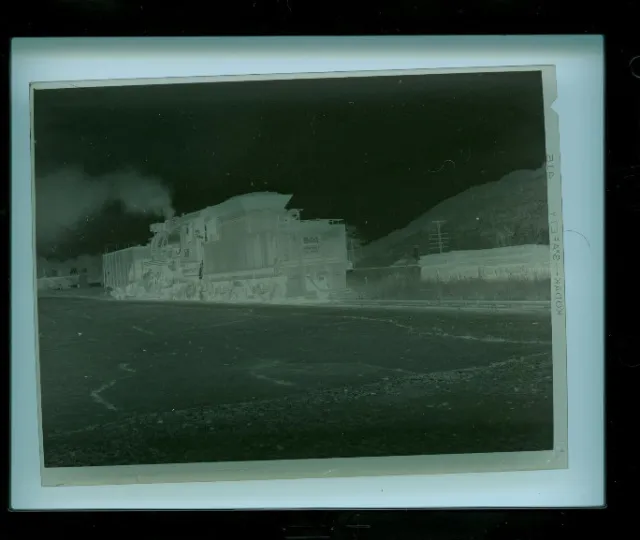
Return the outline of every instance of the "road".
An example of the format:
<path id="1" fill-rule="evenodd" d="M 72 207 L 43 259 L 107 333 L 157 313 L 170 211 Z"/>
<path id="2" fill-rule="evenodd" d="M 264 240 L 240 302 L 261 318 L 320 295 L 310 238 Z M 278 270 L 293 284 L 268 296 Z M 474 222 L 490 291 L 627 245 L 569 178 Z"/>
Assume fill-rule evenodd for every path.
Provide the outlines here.
<path id="1" fill-rule="evenodd" d="M 338 457 L 533 450 L 552 448 L 551 326 L 549 313 L 498 314 L 494 313 L 300 307 L 138 303 L 71 298 L 39 298 L 40 369 L 45 457 L 46 466 L 76 466 L 179 462 Z"/>

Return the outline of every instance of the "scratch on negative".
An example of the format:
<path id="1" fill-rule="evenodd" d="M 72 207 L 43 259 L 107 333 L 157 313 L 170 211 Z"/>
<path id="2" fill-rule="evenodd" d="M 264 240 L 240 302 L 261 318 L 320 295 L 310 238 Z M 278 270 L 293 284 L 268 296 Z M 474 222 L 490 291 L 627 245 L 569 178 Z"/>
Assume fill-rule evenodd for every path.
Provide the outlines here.
<path id="1" fill-rule="evenodd" d="M 378 322 L 390 324 L 399 328 L 405 329 L 411 332 L 416 331 L 415 327 L 408 325 L 403 324 L 390 319 L 383 319 L 367 317 L 359 316 L 345 316 L 347 315 L 341 317 L 345 319 L 356 320 L 361 320 L 374 322 Z"/>
<path id="2" fill-rule="evenodd" d="M 565 232 L 571 232 L 576 234 L 580 236 L 584 239 L 587 244 L 589 248 L 591 248 L 590 243 L 586 236 L 578 231 L 571 229 L 566 229 Z"/>
<path id="3" fill-rule="evenodd" d="M 446 159 L 448 160 L 445 160 L 439 169 L 435 170 L 429 170 L 430 173 L 437 173 L 443 170 L 445 166 L 446 162 L 451 162 L 455 169 L 456 165 L 454 161 L 450 159 Z"/>
<path id="4" fill-rule="evenodd" d="M 150 335 L 155 335 L 153 332 L 146 330 L 136 326 L 132 326 L 133 329 L 142 333 L 144 333 Z"/>
<path id="5" fill-rule="evenodd" d="M 294 383 L 287 381 L 279 379 L 277 379 L 253 372 L 251 372 L 251 375 L 256 378 L 262 380 L 270 382 L 277 385 L 284 386 L 294 386 Z"/>
<path id="6" fill-rule="evenodd" d="M 234 320 L 230 321 L 227 321 L 216 324 L 210 325 L 209 328 L 226 326 L 246 322 L 243 320 Z"/>
<path id="7" fill-rule="evenodd" d="M 115 380 L 110 382 L 91 392 L 91 396 L 94 401 L 102 405 L 108 409 L 113 411 L 117 410 L 115 406 L 103 398 L 100 394 L 107 389 L 111 387 L 115 384 Z"/>

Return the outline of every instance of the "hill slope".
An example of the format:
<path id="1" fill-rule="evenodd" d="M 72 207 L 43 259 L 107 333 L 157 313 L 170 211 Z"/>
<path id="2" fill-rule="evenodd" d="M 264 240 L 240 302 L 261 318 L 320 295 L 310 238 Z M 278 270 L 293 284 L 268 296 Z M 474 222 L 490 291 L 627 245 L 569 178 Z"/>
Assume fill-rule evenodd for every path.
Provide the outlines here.
<path id="1" fill-rule="evenodd" d="M 435 232 L 433 221 L 438 220 L 446 221 L 441 230 L 448 235 L 448 251 L 486 249 L 527 244 L 548 244 L 547 182 L 544 166 L 536 170 L 520 170 L 509 173 L 498 181 L 471 188 L 456 196 L 442 202 L 403 228 L 366 245 L 361 249 L 358 259 L 358 267 L 386 266 L 411 256 L 414 246 L 418 246 L 421 256 L 433 252 L 433 245 L 430 246 L 430 235 Z"/>

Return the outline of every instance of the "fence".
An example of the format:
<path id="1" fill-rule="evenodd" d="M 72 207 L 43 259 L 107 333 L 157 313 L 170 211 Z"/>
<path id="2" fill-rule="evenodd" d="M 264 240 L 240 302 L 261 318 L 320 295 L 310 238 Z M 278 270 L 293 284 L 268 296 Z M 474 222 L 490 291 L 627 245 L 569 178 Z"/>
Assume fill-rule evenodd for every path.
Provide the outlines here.
<path id="1" fill-rule="evenodd" d="M 420 267 L 416 265 L 408 265 L 406 266 L 370 268 L 357 268 L 347 274 L 347 286 L 361 298 L 382 299 L 398 298 L 411 298 L 420 282 Z"/>
<path id="2" fill-rule="evenodd" d="M 475 275 L 463 273 L 442 276 L 425 272 L 425 267 L 413 266 L 356 269 L 347 274 L 347 283 L 350 290 L 360 299 L 381 300 L 478 301 L 549 301 L 551 297 L 551 281 L 548 273 L 537 273 L 533 272 L 510 274 L 506 272 L 490 276 L 478 271 Z"/>

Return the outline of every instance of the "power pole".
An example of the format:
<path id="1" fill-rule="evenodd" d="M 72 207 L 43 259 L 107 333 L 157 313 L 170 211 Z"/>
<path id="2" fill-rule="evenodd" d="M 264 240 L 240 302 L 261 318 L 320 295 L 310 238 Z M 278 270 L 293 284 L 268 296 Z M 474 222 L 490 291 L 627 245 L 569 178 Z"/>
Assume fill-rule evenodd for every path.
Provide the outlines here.
<path id="1" fill-rule="evenodd" d="M 436 220 L 432 222 L 435 226 L 435 233 L 431 233 L 429 236 L 429 243 L 430 251 L 434 251 L 438 253 L 442 253 L 448 249 L 449 241 L 449 235 L 442 231 L 442 227 L 446 222 L 442 220 Z"/>

